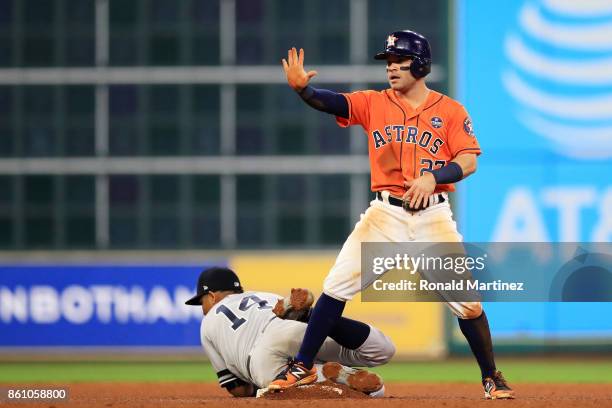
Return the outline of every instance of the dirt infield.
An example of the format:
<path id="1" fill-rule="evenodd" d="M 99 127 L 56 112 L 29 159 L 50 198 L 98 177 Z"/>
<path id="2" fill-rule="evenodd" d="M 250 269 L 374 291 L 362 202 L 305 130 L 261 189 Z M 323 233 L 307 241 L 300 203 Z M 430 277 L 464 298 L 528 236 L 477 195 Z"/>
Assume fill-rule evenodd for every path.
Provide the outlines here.
<path id="1" fill-rule="evenodd" d="M 277 401 L 280 400 L 302 400 L 306 399 L 310 400 L 333 399 L 349 399 L 353 400 L 370 398 L 362 392 L 356 391 L 345 385 L 336 384 L 330 381 L 290 388 L 286 390 L 278 392 L 266 392 L 261 398 Z"/>
<path id="2" fill-rule="evenodd" d="M 316 408 L 376 408 L 405 407 L 416 408 L 420 407 L 471 408 L 482 406 L 500 405 L 516 407 L 596 407 L 600 408 L 612 406 L 612 384 L 518 384 L 514 387 L 517 393 L 517 399 L 504 401 L 487 401 L 482 399 L 482 388 L 477 384 L 422 384 L 392 383 L 386 385 L 388 397 L 381 399 L 329 399 L 316 401 Z M 244 399 L 231 399 L 226 392 L 213 383 L 116 383 L 73 383 L 68 385 L 70 396 L 67 402 L 56 401 L 33 403 L 14 403 L 0 402 L 0 406 L 61 408 L 68 407 L 88 407 L 118 408 L 157 407 L 163 408 L 214 407 L 224 408 L 235 407 L 295 407 L 295 400 L 276 400 L 248 398 Z M 28 387 L 41 388 L 41 383 Z M 21 383 L 18 388 L 22 389 L 27 387 Z M 314 406 L 314 400 L 308 406 Z"/>

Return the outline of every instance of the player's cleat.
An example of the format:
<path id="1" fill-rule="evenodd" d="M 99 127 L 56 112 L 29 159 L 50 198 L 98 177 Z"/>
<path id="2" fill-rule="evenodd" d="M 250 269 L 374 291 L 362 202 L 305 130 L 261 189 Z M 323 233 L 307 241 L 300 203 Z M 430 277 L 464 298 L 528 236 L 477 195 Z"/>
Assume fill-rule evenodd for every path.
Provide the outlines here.
<path id="1" fill-rule="evenodd" d="M 488 377 L 482 380 L 484 391 L 484 395 L 485 399 L 514 399 L 514 392 L 508 385 L 501 372 L 497 370 L 492 377 Z"/>
<path id="2" fill-rule="evenodd" d="M 293 288 L 291 292 L 290 296 L 278 300 L 277 303 L 273 309 L 273 313 L 278 317 L 282 319 L 289 320 L 307 321 L 307 318 L 311 307 L 314 302 L 314 296 L 309 289 Z"/>
<path id="3" fill-rule="evenodd" d="M 285 389 L 301 385 L 311 384 L 317 380 L 317 371 L 314 366 L 310 369 L 306 368 L 302 363 L 294 360 L 290 360 L 285 369 L 277 376 L 273 382 L 269 384 L 268 389 L 273 391 Z"/>
<path id="4" fill-rule="evenodd" d="M 347 385 L 352 389 L 370 395 L 379 392 L 383 387 L 383 382 L 380 376 L 366 370 L 353 368 L 344 366 L 336 362 L 328 362 L 324 364 L 322 369 L 324 377 L 336 383 Z"/>

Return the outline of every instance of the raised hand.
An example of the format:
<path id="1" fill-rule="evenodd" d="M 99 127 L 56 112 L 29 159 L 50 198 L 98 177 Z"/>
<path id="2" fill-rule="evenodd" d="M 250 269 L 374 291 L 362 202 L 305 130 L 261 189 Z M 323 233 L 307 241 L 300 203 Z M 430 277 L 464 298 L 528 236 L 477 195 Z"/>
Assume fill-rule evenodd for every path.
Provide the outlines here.
<path id="1" fill-rule="evenodd" d="M 311 78 L 317 75 L 317 71 L 305 71 L 303 66 L 304 60 L 304 49 L 299 49 L 299 56 L 295 46 L 288 51 L 288 60 L 282 59 L 282 62 L 289 86 L 298 92 L 305 88 L 308 84 Z"/>

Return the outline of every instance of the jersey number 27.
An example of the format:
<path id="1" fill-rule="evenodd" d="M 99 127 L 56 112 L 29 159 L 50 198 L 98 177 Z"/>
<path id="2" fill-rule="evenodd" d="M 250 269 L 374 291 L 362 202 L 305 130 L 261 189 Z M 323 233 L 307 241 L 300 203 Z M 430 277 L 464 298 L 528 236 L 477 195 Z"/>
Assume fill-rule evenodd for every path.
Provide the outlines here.
<path id="1" fill-rule="evenodd" d="M 422 177 L 425 172 L 430 172 L 433 170 L 441 168 L 445 166 L 446 162 L 445 160 L 435 160 L 435 163 L 432 159 L 422 158 L 421 161 L 421 165 L 427 167 L 422 167 L 420 171 L 420 177 L 421 175 Z"/>

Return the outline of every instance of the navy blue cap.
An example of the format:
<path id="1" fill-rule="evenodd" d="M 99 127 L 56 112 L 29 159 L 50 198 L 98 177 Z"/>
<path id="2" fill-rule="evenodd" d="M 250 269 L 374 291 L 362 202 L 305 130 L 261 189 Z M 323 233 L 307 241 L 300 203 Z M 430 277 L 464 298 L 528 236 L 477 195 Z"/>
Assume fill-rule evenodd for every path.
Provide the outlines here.
<path id="1" fill-rule="evenodd" d="M 235 272 L 228 268 L 222 267 L 212 267 L 201 272 L 198 279 L 195 296 L 185 302 L 185 304 L 198 306 L 201 305 L 201 297 L 212 291 L 234 291 L 240 293 L 244 292 L 238 277 Z"/>

